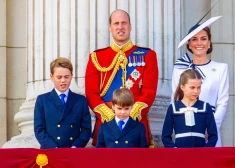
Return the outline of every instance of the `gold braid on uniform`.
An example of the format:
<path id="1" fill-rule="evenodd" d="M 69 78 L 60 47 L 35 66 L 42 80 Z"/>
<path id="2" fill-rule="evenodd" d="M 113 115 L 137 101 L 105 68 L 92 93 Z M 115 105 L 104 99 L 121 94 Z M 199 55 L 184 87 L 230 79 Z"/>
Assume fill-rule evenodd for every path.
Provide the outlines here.
<path id="1" fill-rule="evenodd" d="M 130 114 L 131 117 L 135 120 L 139 119 L 137 120 L 139 121 L 143 118 L 141 116 L 141 112 L 144 108 L 148 107 L 148 105 L 142 102 L 136 102 L 133 106 L 132 110 Z"/>
<path id="2" fill-rule="evenodd" d="M 107 122 L 112 120 L 115 116 L 114 112 L 109 107 L 104 104 L 102 104 L 98 105 L 98 106 L 94 108 L 94 111 L 99 113 L 100 115 L 101 113 L 102 120 L 101 120 L 102 122 L 107 121 Z"/>
<path id="3" fill-rule="evenodd" d="M 123 72 L 122 75 L 122 87 L 125 87 L 126 79 L 126 66 L 128 62 L 127 57 L 126 59 L 125 52 L 128 51 L 131 47 L 132 49 L 133 44 L 131 40 L 123 46 L 121 50 L 114 42 L 112 42 L 111 47 L 113 50 L 117 52 L 117 53 L 109 67 L 104 67 L 100 66 L 100 65 L 97 58 L 96 54 L 94 51 L 91 55 L 91 59 L 94 65 L 98 71 L 105 73 L 113 69 L 112 73 L 107 83 L 104 88 L 100 94 L 101 97 L 103 97 L 107 92 L 109 88 L 112 83 L 115 76 L 119 68 L 120 67 L 121 67 Z"/>
<path id="4" fill-rule="evenodd" d="M 101 67 L 97 59 L 96 54 L 95 52 L 92 52 L 91 57 L 93 63 L 97 69 L 98 71 L 103 72 L 107 72 L 111 70 L 112 68 L 113 70 L 113 68 L 117 62 L 117 61 L 119 57 L 119 53 L 117 53 L 110 66 L 106 68 L 105 67 Z"/>
<path id="5" fill-rule="evenodd" d="M 122 49 L 121 49 L 113 42 L 111 46 L 112 49 L 117 52 L 117 53 L 112 62 L 108 67 L 102 67 L 99 63 L 95 52 L 94 51 L 91 55 L 91 58 L 92 62 L 96 68 L 96 69 L 102 73 L 106 73 L 111 70 L 113 70 L 109 79 L 108 80 L 108 81 L 104 88 L 100 94 L 101 97 L 103 97 L 107 92 L 109 88 L 112 83 L 115 76 L 119 68 L 121 67 L 123 72 L 122 75 L 122 86 L 125 87 L 126 75 L 126 66 L 128 62 L 128 61 L 125 55 L 125 52 L 132 48 L 133 44 L 130 39 L 130 41 L 123 46 L 122 45 Z M 94 111 L 100 114 L 102 118 L 102 122 L 107 121 L 111 121 L 114 117 L 115 115 L 113 111 L 109 107 L 104 104 L 101 104 L 94 108 Z M 101 80 L 100 90 L 101 90 L 105 79 L 102 80 L 104 81 Z M 106 74 L 105 75 L 106 78 Z"/>
<path id="6" fill-rule="evenodd" d="M 149 148 L 155 148 L 155 145 L 152 133 L 151 132 L 150 125 L 149 116 L 147 116 L 148 123 L 147 123 L 149 128 L 148 131 L 149 144 Z"/>

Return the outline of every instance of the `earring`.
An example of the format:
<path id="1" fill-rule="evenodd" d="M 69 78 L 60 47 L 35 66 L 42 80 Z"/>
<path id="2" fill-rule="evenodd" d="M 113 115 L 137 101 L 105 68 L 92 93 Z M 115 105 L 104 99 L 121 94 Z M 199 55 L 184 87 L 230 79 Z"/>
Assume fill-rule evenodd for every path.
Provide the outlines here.
<path id="1" fill-rule="evenodd" d="M 207 48 L 210 49 L 210 46 Z"/>

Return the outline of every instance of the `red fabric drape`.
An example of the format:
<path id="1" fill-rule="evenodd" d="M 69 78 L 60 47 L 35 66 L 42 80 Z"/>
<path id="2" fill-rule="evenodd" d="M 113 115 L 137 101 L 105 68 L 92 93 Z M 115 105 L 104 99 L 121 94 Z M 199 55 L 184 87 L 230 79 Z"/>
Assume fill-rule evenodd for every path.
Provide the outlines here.
<path id="1" fill-rule="evenodd" d="M 195 148 L 169 149 L 165 148 L 129 149 L 100 149 L 93 148 L 73 149 L 69 148 L 65 149 L 55 149 L 45 150 L 24 148 L 6 149 L 0 149 L 0 168 L 40 168 L 36 163 L 36 159 L 38 154 L 45 154 L 48 158 L 48 164 L 42 168 L 74 168 L 87 167 L 118 168 L 133 167 L 137 168 L 142 167 L 148 168 L 146 167 L 173 168 L 171 167 L 190 168 L 235 168 L 235 147 L 223 147 L 221 148 Z"/>

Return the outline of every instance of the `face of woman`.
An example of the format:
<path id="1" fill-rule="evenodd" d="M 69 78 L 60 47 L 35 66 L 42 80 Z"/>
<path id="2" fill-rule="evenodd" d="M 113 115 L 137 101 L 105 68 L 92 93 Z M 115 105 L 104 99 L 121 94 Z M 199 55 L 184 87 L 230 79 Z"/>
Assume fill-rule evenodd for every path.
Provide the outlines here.
<path id="1" fill-rule="evenodd" d="M 202 57 L 207 55 L 207 51 L 210 46 L 210 41 L 208 37 L 207 32 L 204 30 L 202 30 L 199 32 L 189 40 L 188 45 L 189 43 L 189 47 L 192 51 L 194 55 L 195 56 Z"/>

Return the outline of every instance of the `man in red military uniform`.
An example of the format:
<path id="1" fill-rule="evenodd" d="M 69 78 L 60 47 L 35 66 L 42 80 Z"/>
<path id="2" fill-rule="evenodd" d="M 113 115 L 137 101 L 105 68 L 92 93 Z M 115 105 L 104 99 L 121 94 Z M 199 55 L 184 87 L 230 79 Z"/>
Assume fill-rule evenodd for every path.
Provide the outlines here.
<path id="1" fill-rule="evenodd" d="M 150 129 L 148 114 L 149 109 L 154 101 L 156 95 L 158 79 L 158 68 L 156 52 L 148 48 L 139 47 L 133 44 L 130 38 L 131 26 L 129 14 L 123 10 L 117 9 L 110 15 L 109 24 L 109 31 L 111 32 L 113 39 L 111 46 L 94 51 L 90 56 L 87 66 L 85 80 L 85 90 L 88 103 L 93 112 L 95 113 L 96 119 L 95 127 L 93 133 L 93 140 L 92 144 L 95 145 L 97 139 L 99 127 L 103 122 L 107 122 L 113 119 L 115 115 L 111 106 L 111 100 L 113 91 L 121 87 L 125 87 L 130 89 L 134 96 L 135 103 L 133 106 L 130 116 L 135 120 L 137 120 L 144 124 L 146 129 L 146 136 L 150 147 L 154 147 L 154 145 Z"/>

